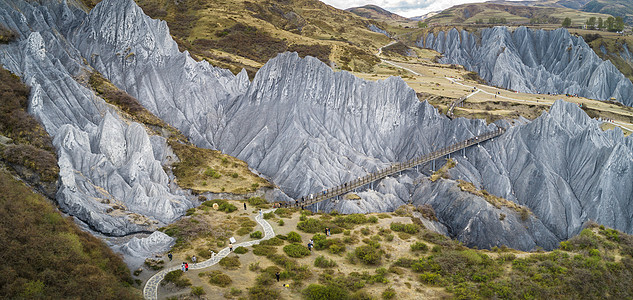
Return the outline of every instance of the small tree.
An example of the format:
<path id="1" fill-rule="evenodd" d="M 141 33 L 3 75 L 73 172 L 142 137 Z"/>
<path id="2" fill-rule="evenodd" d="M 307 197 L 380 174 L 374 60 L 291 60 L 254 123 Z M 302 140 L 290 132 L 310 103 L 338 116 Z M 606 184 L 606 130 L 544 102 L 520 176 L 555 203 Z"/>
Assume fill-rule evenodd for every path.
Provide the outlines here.
<path id="1" fill-rule="evenodd" d="M 591 17 L 587 20 L 586 25 L 589 27 L 594 28 L 596 23 L 596 17 Z"/>
<path id="2" fill-rule="evenodd" d="M 609 16 L 605 22 L 606 29 L 609 31 L 615 31 L 614 27 L 615 25 L 615 18 L 614 18 L 611 16 Z"/>
<path id="3" fill-rule="evenodd" d="M 624 22 L 622 17 L 620 16 L 619 16 L 615 18 L 615 22 L 614 27 L 615 31 L 622 31 L 624 28 Z"/>
<path id="4" fill-rule="evenodd" d="M 567 28 L 571 26 L 572 22 L 570 18 L 568 17 L 567 17 L 563 20 L 562 24 L 562 28 L 563 27 Z"/>
<path id="5" fill-rule="evenodd" d="M 599 29 L 603 29 L 604 27 L 604 23 L 602 17 L 599 17 L 598 20 L 598 27 Z"/>
<path id="6" fill-rule="evenodd" d="M 418 27 L 421 28 L 427 28 L 428 24 L 425 22 L 419 21 L 418 23 Z"/>

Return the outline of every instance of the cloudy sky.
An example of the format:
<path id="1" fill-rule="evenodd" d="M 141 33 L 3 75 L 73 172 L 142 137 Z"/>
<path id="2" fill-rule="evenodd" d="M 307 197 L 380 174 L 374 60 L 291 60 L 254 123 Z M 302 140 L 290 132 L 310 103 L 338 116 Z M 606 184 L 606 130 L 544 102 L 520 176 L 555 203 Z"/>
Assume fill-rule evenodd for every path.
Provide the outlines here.
<path id="1" fill-rule="evenodd" d="M 480 2 L 484 2 L 487 0 L 320 0 L 323 2 L 340 9 L 344 9 L 352 7 L 356 7 L 371 4 L 379 6 L 391 12 L 407 17 L 419 16 L 434 11 L 442 10 L 458 4 Z"/>

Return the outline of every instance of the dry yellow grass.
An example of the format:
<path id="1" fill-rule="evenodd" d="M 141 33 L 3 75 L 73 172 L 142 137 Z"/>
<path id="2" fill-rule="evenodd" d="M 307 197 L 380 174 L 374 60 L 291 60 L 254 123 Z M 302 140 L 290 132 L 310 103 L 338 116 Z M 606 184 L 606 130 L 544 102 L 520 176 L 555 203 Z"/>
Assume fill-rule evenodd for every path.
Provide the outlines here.
<path id="1" fill-rule="evenodd" d="M 169 143 L 176 153 L 181 161 L 173 164 L 173 171 L 177 178 L 178 185 L 184 188 L 191 189 L 199 193 L 205 192 L 222 193 L 243 194 L 255 191 L 259 188 L 273 186 L 267 180 L 256 175 L 249 170 L 247 163 L 231 156 L 223 154 L 219 151 L 195 147 L 190 145 L 178 143 Z"/>
<path id="2" fill-rule="evenodd" d="M 452 159 L 449 158 L 444 166 L 443 166 L 438 170 L 431 175 L 430 179 L 433 183 L 434 182 L 441 178 L 447 179 L 450 178 L 449 173 L 448 175 L 448 170 L 455 167 L 456 166 L 456 162 Z"/>
<path id="3" fill-rule="evenodd" d="M 518 212 L 528 209 L 525 207 L 517 204 L 504 198 L 499 197 L 491 194 L 485 190 L 480 190 L 475 187 L 472 183 L 461 180 L 457 180 L 458 186 L 463 191 L 479 196 L 483 198 L 488 202 L 497 208 L 501 208 L 503 206 L 510 208 Z"/>

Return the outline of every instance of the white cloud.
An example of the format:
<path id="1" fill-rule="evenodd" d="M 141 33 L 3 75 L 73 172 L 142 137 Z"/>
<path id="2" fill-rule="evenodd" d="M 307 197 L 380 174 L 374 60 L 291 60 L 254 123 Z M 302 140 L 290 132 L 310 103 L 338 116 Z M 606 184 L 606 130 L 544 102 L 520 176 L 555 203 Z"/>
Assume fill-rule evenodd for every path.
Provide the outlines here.
<path id="1" fill-rule="evenodd" d="M 442 10 L 457 5 L 467 3 L 483 2 L 487 0 L 320 0 L 323 2 L 340 9 L 346 9 L 352 7 L 356 7 L 371 4 L 379 6 L 391 12 L 407 17 L 412 17 L 422 15 L 429 12 Z"/>

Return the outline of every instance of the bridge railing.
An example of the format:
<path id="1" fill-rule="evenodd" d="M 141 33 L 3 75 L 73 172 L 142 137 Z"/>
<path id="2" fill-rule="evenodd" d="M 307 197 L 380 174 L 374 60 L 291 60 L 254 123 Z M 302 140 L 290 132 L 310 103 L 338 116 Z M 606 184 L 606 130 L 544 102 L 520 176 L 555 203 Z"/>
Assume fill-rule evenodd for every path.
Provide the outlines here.
<path id="1" fill-rule="evenodd" d="M 324 190 L 317 194 L 313 194 L 311 198 L 306 198 L 303 202 L 300 198 L 295 200 L 294 206 L 306 206 L 339 196 L 353 190 L 396 173 L 403 171 L 428 162 L 460 150 L 488 140 L 498 136 L 505 132 L 504 128 L 499 127 L 497 130 L 485 133 L 472 138 L 467 139 L 437 150 L 433 152 L 402 162 L 395 163 L 387 167 L 352 180 L 337 186 Z"/>

